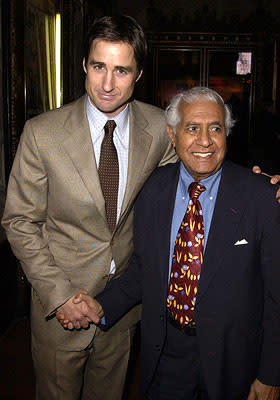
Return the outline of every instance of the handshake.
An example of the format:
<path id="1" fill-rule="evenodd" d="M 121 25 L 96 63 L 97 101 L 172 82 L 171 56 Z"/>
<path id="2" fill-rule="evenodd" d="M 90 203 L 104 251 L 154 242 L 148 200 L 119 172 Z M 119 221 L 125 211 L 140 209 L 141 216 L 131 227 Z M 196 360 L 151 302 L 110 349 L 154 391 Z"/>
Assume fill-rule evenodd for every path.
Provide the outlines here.
<path id="1" fill-rule="evenodd" d="M 87 291 L 79 289 L 77 293 L 73 296 L 65 303 L 61 306 L 57 308 L 56 313 L 56 317 L 64 329 L 84 329 L 88 328 L 91 323 L 99 324 L 104 314 L 102 307 L 98 302 L 89 295 Z"/>

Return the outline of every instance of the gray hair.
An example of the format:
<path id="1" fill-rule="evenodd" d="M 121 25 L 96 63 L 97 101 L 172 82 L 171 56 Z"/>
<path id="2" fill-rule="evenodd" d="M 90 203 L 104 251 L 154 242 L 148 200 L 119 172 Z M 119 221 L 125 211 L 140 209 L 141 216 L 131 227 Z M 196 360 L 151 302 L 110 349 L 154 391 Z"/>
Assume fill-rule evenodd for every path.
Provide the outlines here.
<path id="1" fill-rule="evenodd" d="M 189 104 L 196 101 L 202 100 L 206 100 L 214 102 L 221 105 L 223 107 L 225 114 L 225 125 L 226 135 L 228 135 L 235 122 L 232 117 L 232 113 L 229 105 L 225 104 L 221 96 L 215 91 L 209 88 L 205 87 L 200 87 L 198 86 L 182 92 L 174 96 L 171 100 L 168 106 L 165 111 L 165 115 L 167 124 L 173 129 L 174 133 L 176 133 L 176 129 L 181 119 L 181 117 L 178 111 L 179 105 L 181 101 L 183 101 Z"/>

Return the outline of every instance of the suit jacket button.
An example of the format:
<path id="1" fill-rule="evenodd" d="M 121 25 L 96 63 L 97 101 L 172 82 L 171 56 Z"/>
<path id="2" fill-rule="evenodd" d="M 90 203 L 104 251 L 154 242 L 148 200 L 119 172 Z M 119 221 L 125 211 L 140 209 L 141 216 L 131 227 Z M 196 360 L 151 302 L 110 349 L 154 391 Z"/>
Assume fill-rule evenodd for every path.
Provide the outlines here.
<path id="1" fill-rule="evenodd" d="M 164 319 L 163 315 L 160 315 L 160 320 L 163 321 Z"/>
<path id="2" fill-rule="evenodd" d="M 160 345 L 158 343 L 156 346 L 155 344 L 155 348 L 158 352 L 160 349 Z"/>

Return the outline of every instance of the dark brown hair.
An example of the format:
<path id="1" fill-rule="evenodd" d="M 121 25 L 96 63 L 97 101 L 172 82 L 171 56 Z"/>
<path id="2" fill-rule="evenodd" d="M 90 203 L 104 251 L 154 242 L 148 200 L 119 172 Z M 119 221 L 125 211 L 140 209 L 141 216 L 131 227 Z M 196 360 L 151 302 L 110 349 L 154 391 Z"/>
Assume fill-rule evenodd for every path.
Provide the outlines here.
<path id="1" fill-rule="evenodd" d="M 86 37 L 84 49 L 84 53 L 85 65 L 87 65 L 88 58 L 92 43 L 96 39 L 100 39 L 111 42 L 124 42 L 130 44 L 134 50 L 134 54 L 137 65 L 138 72 L 142 71 L 147 52 L 147 44 L 144 33 L 141 27 L 132 17 L 124 15 L 118 15 L 114 16 L 105 16 L 95 20 Z"/>

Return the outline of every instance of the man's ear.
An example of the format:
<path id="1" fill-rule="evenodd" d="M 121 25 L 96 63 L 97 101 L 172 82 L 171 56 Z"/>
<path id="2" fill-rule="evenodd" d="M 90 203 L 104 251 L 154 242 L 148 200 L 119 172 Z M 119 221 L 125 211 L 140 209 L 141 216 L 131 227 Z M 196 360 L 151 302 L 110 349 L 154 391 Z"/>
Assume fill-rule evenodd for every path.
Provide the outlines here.
<path id="1" fill-rule="evenodd" d="M 86 74 L 87 74 L 87 70 L 85 62 L 85 58 L 83 58 L 83 69 Z"/>
<path id="2" fill-rule="evenodd" d="M 143 73 L 143 70 L 140 70 L 140 71 L 135 81 L 135 82 L 139 81 Z"/>
<path id="3" fill-rule="evenodd" d="M 167 124 L 166 128 L 170 141 L 173 147 L 175 148 L 175 137 L 176 137 L 174 132 L 172 128 L 168 125 Z"/>

